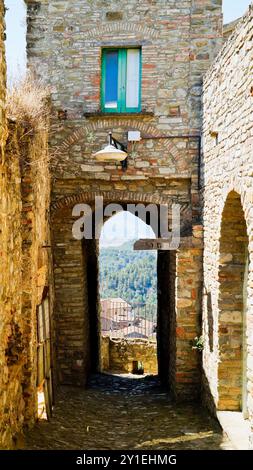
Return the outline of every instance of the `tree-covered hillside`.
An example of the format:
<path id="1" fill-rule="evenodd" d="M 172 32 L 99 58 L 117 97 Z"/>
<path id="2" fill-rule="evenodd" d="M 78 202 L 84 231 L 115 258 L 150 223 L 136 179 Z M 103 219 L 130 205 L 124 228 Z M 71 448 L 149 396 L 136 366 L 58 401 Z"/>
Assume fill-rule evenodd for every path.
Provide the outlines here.
<path id="1" fill-rule="evenodd" d="M 128 242 L 118 247 L 107 247 L 100 248 L 100 292 L 101 298 L 116 297 L 120 297 L 130 303 L 143 303 L 156 305 L 157 287 L 157 271 L 156 252 L 150 251 L 133 251 L 133 242 Z"/>

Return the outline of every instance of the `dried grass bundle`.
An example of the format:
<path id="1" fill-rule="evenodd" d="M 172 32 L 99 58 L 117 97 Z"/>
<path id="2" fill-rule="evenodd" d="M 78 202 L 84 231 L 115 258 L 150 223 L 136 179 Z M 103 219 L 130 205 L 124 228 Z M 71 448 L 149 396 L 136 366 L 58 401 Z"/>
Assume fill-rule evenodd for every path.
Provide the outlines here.
<path id="1" fill-rule="evenodd" d="M 33 130 L 42 130 L 48 128 L 49 104 L 50 89 L 37 79 L 30 73 L 28 73 L 25 78 L 15 83 L 7 93 L 7 117 L 12 120 L 31 128 Z"/>

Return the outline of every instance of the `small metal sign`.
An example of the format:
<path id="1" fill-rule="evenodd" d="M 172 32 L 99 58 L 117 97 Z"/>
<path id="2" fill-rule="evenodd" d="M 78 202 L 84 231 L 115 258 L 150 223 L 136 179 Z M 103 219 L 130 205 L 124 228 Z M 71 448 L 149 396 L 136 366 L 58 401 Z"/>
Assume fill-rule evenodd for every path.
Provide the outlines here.
<path id="1" fill-rule="evenodd" d="M 149 250 L 171 250 L 171 240 L 167 239 L 163 239 L 161 238 L 159 239 L 143 239 L 137 240 L 134 244 L 134 250 L 139 251 L 144 250 L 142 251 Z"/>
<path id="2" fill-rule="evenodd" d="M 193 247 L 192 236 L 187 236 L 189 237 L 182 237 L 180 240 L 180 246 L 176 246 L 171 239 L 160 238 L 156 239 L 141 239 L 137 240 L 134 244 L 134 250 L 137 251 L 159 250 L 162 251 L 174 251 L 179 249 L 180 248 L 189 248 Z"/>

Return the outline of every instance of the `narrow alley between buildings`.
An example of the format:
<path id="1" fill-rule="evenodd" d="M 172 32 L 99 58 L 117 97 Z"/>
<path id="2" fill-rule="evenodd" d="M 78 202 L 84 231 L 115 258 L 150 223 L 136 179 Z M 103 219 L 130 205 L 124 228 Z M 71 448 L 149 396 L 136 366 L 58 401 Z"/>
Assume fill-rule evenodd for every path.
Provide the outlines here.
<path id="1" fill-rule="evenodd" d="M 68 387 L 61 387 L 58 392 L 57 403 L 54 410 L 54 417 L 49 421 L 41 421 L 26 435 L 26 449 L 39 450 L 61 449 L 68 450 L 78 449 L 97 450 L 126 449 L 139 450 L 143 449 L 148 450 L 207 450 L 229 450 L 233 448 L 215 420 L 197 403 L 193 404 L 176 404 L 171 401 L 167 393 L 160 385 L 157 378 L 153 376 L 115 375 L 101 374 L 92 376 L 87 389 Z"/>

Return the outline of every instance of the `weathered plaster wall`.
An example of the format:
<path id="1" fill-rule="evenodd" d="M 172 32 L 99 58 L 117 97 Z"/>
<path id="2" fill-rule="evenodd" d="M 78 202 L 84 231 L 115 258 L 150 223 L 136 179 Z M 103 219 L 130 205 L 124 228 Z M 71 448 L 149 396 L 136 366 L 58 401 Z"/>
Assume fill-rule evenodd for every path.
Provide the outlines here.
<path id="1" fill-rule="evenodd" d="M 202 180 L 204 188 L 204 301 L 203 305 L 205 345 L 203 357 L 206 389 L 210 386 L 209 404 L 212 400 L 218 409 L 240 409 L 238 399 L 243 380 L 242 368 L 239 379 L 235 372 L 242 360 L 243 347 L 241 334 L 242 322 L 245 326 L 245 341 L 247 353 L 246 369 L 247 381 L 247 404 L 251 419 L 253 412 L 253 320 L 253 179 L 253 160 L 252 156 L 253 134 L 252 107 L 253 94 L 252 87 L 252 67 L 253 61 L 252 48 L 253 13 L 252 8 L 239 24 L 206 76 L 204 82 L 204 130 Z M 247 254 L 249 258 L 249 272 L 246 276 L 245 294 L 243 299 L 243 280 Z M 246 317 L 243 321 L 243 309 L 246 309 Z M 248 245 L 246 255 L 244 245 Z"/>

